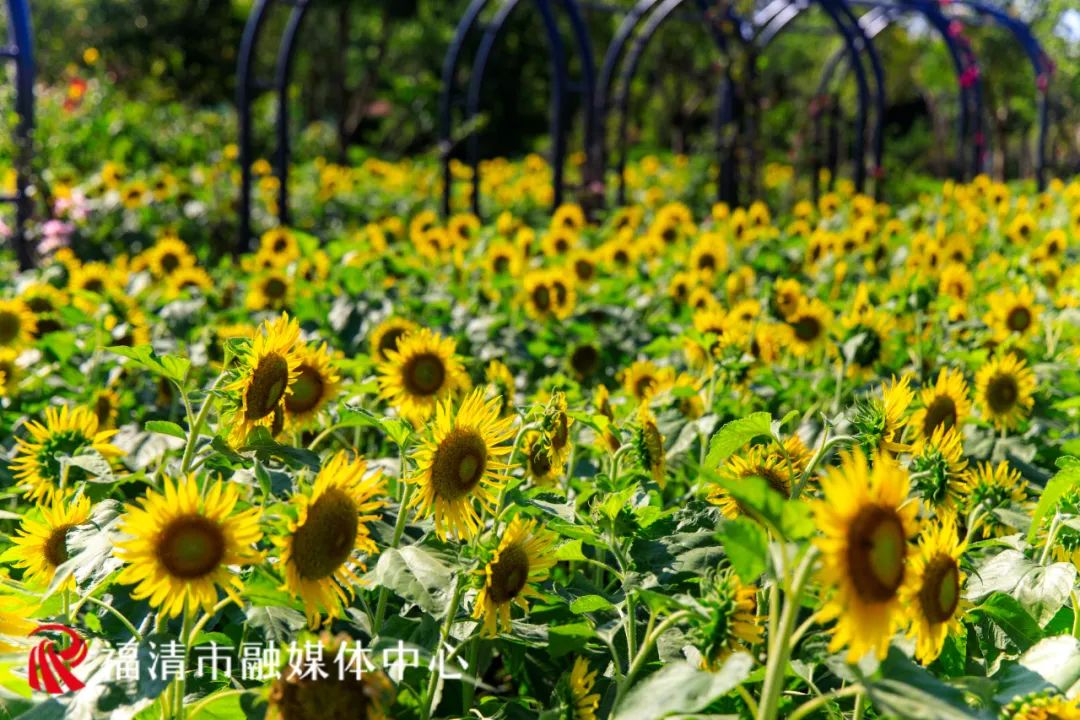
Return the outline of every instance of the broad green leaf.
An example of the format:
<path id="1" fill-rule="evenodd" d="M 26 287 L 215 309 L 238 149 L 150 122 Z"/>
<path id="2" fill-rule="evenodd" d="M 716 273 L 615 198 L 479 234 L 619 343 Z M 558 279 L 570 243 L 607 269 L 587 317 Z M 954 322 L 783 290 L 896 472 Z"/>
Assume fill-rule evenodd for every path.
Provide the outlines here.
<path id="1" fill-rule="evenodd" d="M 287 462 L 293 465 L 300 465 L 317 471 L 321 465 L 321 460 L 317 454 L 309 450 L 282 444 L 273 439 L 265 427 L 256 427 L 248 436 L 245 445 L 238 449 L 242 452 L 253 451 L 258 459 L 264 462 L 271 458 L 276 458 Z"/>
<path id="2" fill-rule="evenodd" d="M 291 608 L 272 605 L 266 606 L 254 606 L 247 609 L 246 614 L 248 625 L 261 630 L 267 642 L 275 644 L 284 644 L 292 640 L 296 633 L 306 625 L 306 619 L 303 613 Z"/>
<path id="3" fill-rule="evenodd" d="M 719 532 L 720 537 L 733 568 L 744 584 L 751 584 L 757 581 L 766 568 L 767 538 L 765 530 L 758 524 L 744 517 L 724 523 Z"/>
<path id="4" fill-rule="evenodd" d="M 408 601 L 414 603 L 433 615 L 445 614 L 446 601 L 453 581 L 453 571 L 438 558 L 420 546 L 409 546 L 398 549 L 390 548 L 381 553 L 372 575 L 373 584 L 387 587 Z"/>
<path id="5" fill-rule="evenodd" d="M 915 664 L 895 647 L 891 647 L 885 660 L 881 663 L 878 677 L 867 684 L 867 691 L 880 717 L 917 718 L 921 720 L 992 720 L 996 715 L 988 711 L 969 708 L 962 690 L 946 684 Z"/>
<path id="6" fill-rule="evenodd" d="M 1065 693 L 1080 680 L 1080 641 L 1070 635 L 1045 638 L 1030 648 L 1013 663 L 1009 663 L 993 677 L 999 684 L 995 700 L 1005 705 L 1019 696 L 1051 689 Z"/>
<path id="7" fill-rule="evenodd" d="M 167 435 L 181 439 L 186 439 L 187 435 L 183 428 L 177 424 L 169 421 L 155 420 L 150 420 L 145 423 L 145 429 L 150 432 L 155 432 Z"/>
<path id="8" fill-rule="evenodd" d="M 1010 595 L 1041 625 L 1047 623 L 1068 600 L 1076 580 L 1076 568 L 1070 563 L 1056 563 L 1045 567 L 1033 561 L 1017 550 L 1006 549 L 982 563 L 969 575 L 965 596 L 977 600 L 996 592 Z"/>
<path id="9" fill-rule="evenodd" d="M 978 616 L 984 617 L 999 627 L 1016 646 L 1023 650 L 1028 649 L 1041 639 L 1043 634 L 1037 622 L 1029 615 L 1015 598 L 997 591 L 971 612 Z"/>
<path id="10" fill-rule="evenodd" d="M 583 650 L 588 640 L 595 637 L 596 633 L 590 624 L 586 622 L 578 622 L 569 624 L 550 627 L 548 631 L 548 650 L 553 658 L 558 658 L 574 652 L 579 652 Z"/>
<path id="11" fill-rule="evenodd" d="M 570 605 L 570 610 L 575 614 L 582 614 L 614 609 L 614 607 L 608 600 L 599 595 L 585 595 L 574 600 Z"/>
<path id="12" fill-rule="evenodd" d="M 678 714 L 694 713 L 703 710 L 712 703 L 729 692 L 746 679 L 753 664 L 752 658 L 747 653 L 737 653 L 730 656 L 717 672 L 708 672 L 685 662 L 675 662 L 667 664 L 648 677 L 638 682 L 615 710 L 614 720 L 656 720 Z"/>
<path id="13" fill-rule="evenodd" d="M 756 412 L 726 424 L 711 438 L 705 463 L 708 468 L 716 468 L 727 458 L 755 437 L 772 435 L 771 416 L 768 412 Z"/>
<path id="14" fill-rule="evenodd" d="M 556 549 L 555 554 L 556 559 L 562 561 L 585 560 L 586 556 L 583 554 L 582 545 L 582 540 L 576 539 L 565 543 Z"/>
<path id="15" fill-rule="evenodd" d="M 1033 544 L 1044 519 L 1052 514 L 1058 502 L 1063 496 L 1080 483 L 1080 463 L 1067 463 L 1058 463 L 1061 468 L 1045 486 L 1031 518 L 1030 528 L 1027 537 L 1029 544 Z"/>

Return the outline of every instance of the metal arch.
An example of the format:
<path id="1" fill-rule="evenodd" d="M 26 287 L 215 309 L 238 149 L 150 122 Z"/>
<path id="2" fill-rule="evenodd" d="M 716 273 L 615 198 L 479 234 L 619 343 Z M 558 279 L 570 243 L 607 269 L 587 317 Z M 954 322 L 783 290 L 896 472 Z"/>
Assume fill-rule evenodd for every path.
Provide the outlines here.
<path id="1" fill-rule="evenodd" d="M 641 10 L 628 17 L 620 28 L 615 42 L 610 46 L 605 61 L 607 75 L 602 80 L 602 97 L 597 98 L 598 116 L 605 129 L 614 69 L 627 43 L 637 26 L 649 12 L 656 8 L 637 37 L 626 60 L 626 64 L 619 76 L 620 91 L 617 97 L 617 104 L 619 115 L 619 153 L 616 168 L 619 183 L 617 200 L 619 204 L 624 204 L 626 199 L 625 169 L 627 162 L 629 103 L 630 85 L 648 45 L 659 28 L 687 0 L 646 0 L 638 3 L 634 10 Z M 706 0 L 694 0 L 703 15 L 711 36 L 721 52 L 728 53 L 727 39 L 712 20 L 712 10 Z M 721 95 L 721 108 L 727 103 L 733 91 L 733 80 L 728 72 Z M 718 113 L 718 131 L 725 121 L 730 121 L 730 113 L 722 109 Z M 602 149 L 599 156 L 606 156 L 606 130 L 600 131 Z M 738 20 L 729 9 L 725 14 L 728 19 Z"/>
<path id="2" fill-rule="evenodd" d="M 279 182 L 278 195 L 278 221 L 288 223 L 288 177 L 290 158 L 288 97 L 287 92 L 291 77 L 297 37 L 304 17 L 310 5 L 310 0 L 257 0 L 250 13 L 242 36 L 237 69 L 237 101 L 239 136 L 238 140 L 241 178 L 239 233 L 236 253 L 246 251 L 251 245 L 251 211 L 253 147 L 252 103 L 262 92 L 271 91 L 277 94 L 276 125 L 275 173 Z M 275 63 L 273 79 L 269 82 L 261 81 L 255 77 L 254 59 L 270 11 L 275 4 L 292 7 L 290 15 L 279 42 Z"/>
<path id="3" fill-rule="evenodd" d="M 951 4 L 969 8 L 979 14 L 991 18 L 996 24 L 1010 31 L 1027 56 L 1035 74 L 1037 98 L 1039 109 L 1039 127 L 1037 143 L 1036 174 L 1037 190 L 1042 191 L 1046 186 L 1045 168 L 1046 162 L 1046 143 L 1049 127 L 1049 84 L 1053 69 L 1050 59 L 1028 25 L 999 9 L 978 0 L 953 0 Z"/>
<path id="4" fill-rule="evenodd" d="M 7 0 L 8 18 L 8 45 L 0 50 L 0 58 L 14 62 L 16 73 L 15 109 L 19 119 L 15 129 L 16 145 L 15 169 L 16 173 L 16 190 L 13 195 L 0 197 L 0 202 L 15 204 L 16 214 L 12 243 L 20 269 L 26 270 L 34 266 L 34 256 L 25 234 L 31 211 L 28 191 L 30 178 L 32 151 L 32 134 L 34 122 L 34 87 L 35 65 L 30 9 L 27 0 Z"/>

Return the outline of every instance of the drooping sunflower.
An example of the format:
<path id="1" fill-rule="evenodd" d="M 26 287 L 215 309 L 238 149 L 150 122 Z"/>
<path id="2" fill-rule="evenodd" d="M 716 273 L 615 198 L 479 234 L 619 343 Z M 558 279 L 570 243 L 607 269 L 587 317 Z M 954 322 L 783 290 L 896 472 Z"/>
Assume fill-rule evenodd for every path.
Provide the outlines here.
<path id="1" fill-rule="evenodd" d="M 913 413 L 910 423 L 916 438 L 923 439 L 930 438 L 938 427 L 950 428 L 955 427 L 962 427 L 970 413 L 971 405 L 968 386 L 962 372 L 952 369 L 942 368 L 939 372 L 936 382 L 933 386 L 924 388 L 919 395 L 921 406 Z"/>
<path id="2" fill-rule="evenodd" d="M 415 425 L 425 422 L 433 415 L 439 403 L 468 388 L 469 380 L 460 358 L 455 354 L 456 342 L 426 328 L 422 328 L 401 338 L 396 349 L 385 351 L 387 360 L 378 367 L 380 395 L 397 409 L 400 414 Z"/>
<path id="3" fill-rule="evenodd" d="M 236 360 L 236 379 L 224 388 L 228 392 L 238 392 L 237 409 L 226 416 L 226 424 L 230 429 L 228 441 L 235 446 L 241 446 L 255 427 L 269 428 L 273 425 L 275 412 L 280 407 L 299 376 L 300 327 L 297 321 L 283 314 L 277 319 L 265 321 L 256 332 L 246 353 Z"/>
<path id="4" fill-rule="evenodd" d="M 637 413 L 638 422 L 634 437 L 634 447 L 638 460 L 643 468 L 648 471 L 654 482 L 662 488 L 665 484 L 665 456 L 664 437 L 659 430 L 655 416 L 650 409 L 647 403 L 643 402 L 639 406 Z"/>
<path id="5" fill-rule="evenodd" d="M 124 453 L 109 442 L 116 430 L 100 430 L 95 414 L 87 407 L 47 407 L 44 412 L 44 424 L 34 421 L 26 422 L 27 437 L 17 439 L 17 451 L 11 467 L 22 491 L 30 501 L 49 501 L 65 480 L 61 458 L 74 456 L 88 450 L 95 451 L 108 460 Z M 82 468 L 72 465 L 67 467 L 65 490 L 72 488 L 87 479 L 87 471 Z"/>
<path id="6" fill-rule="evenodd" d="M 58 567 L 69 559 L 66 543 L 68 534 L 71 529 L 86 522 L 90 518 L 91 503 L 88 497 L 81 496 L 71 499 L 58 495 L 47 503 L 40 504 L 42 521 L 24 519 L 17 535 L 13 538 L 14 546 L 12 557 L 14 566 L 24 569 L 26 579 L 45 586 L 51 582 Z M 74 588 L 74 578 L 69 578 L 65 585 L 69 590 Z"/>
<path id="7" fill-rule="evenodd" d="M 958 483 L 962 480 L 968 464 L 963 452 L 963 437 L 958 428 L 938 425 L 929 438 L 919 440 L 912 448 L 913 460 L 911 469 L 915 472 L 914 489 L 928 507 L 936 509 L 954 510 L 959 500 L 957 493 Z"/>
<path id="8" fill-rule="evenodd" d="M 210 482 L 201 495 L 195 475 L 180 479 L 164 478 L 162 491 L 151 490 L 136 504 L 128 505 L 119 529 L 129 538 L 116 543 L 115 554 L 126 565 L 116 579 L 121 583 L 135 585 L 131 596 L 138 600 L 145 599 L 163 616 L 171 617 L 200 608 L 209 613 L 219 600 L 219 589 L 239 605 L 242 583 L 231 567 L 256 563 L 261 557 L 254 547 L 262 535 L 258 521 L 262 510 L 257 507 L 235 512 L 239 499 L 239 485 L 218 481 Z"/>
<path id="9" fill-rule="evenodd" d="M 303 666 L 291 662 L 283 666 L 270 687 L 267 696 L 266 720 L 390 720 L 395 691 L 390 679 L 380 669 L 364 666 L 369 662 L 362 653 L 371 652 L 343 634 L 332 637 L 324 631 L 312 645 L 320 648 L 324 663 L 320 672 L 306 672 Z"/>
<path id="10" fill-rule="evenodd" d="M 411 321 L 397 317 L 390 317 L 382 322 L 372 330 L 369 336 L 369 352 L 374 362 L 384 362 L 388 360 L 387 352 L 397 350 L 401 339 L 408 334 L 418 329 L 418 325 Z"/>
<path id="11" fill-rule="evenodd" d="M 565 685 L 567 695 L 566 704 L 570 712 L 567 716 L 567 720 L 596 720 L 596 712 L 600 704 L 601 696 L 592 692 L 595 685 L 597 674 L 595 670 L 590 671 L 588 662 L 583 657 L 577 657 L 573 664 Z"/>
<path id="12" fill-rule="evenodd" d="M 384 480 L 380 473 L 367 474 L 367 462 L 361 457 L 352 458 L 343 450 L 324 463 L 309 491 L 296 493 L 289 503 L 296 517 L 289 519 L 288 534 L 273 541 L 281 548 L 281 564 L 285 579 L 284 589 L 303 600 L 309 624 L 319 626 L 322 612 L 332 618 L 341 616 L 342 605 L 351 599 L 354 587 L 363 583 L 355 573 L 355 568 L 367 569 L 357 554 L 374 555 L 378 550 L 366 523 L 379 519 L 376 513 L 383 505 Z"/>
<path id="13" fill-rule="evenodd" d="M 870 650 L 883 659 L 893 635 L 903 620 L 902 591 L 911 578 L 909 540 L 915 533 L 916 503 L 908 502 L 908 474 L 887 453 L 875 453 L 872 466 L 861 450 L 843 456 L 840 466 L 831 468 L 821 482 L 825 497 L 813 503 L 814 519 L 825 535 L 814 542 L 823 553 L 819 579 L 829 598 L 820 612 L 822 621 L 837 620 L 829 648 L 833 653 L 848 646 L 847 660 L 854 663 Z"/>
<path id="14" fill-rule="evenodd" d="M 961 598 L 965 577 L 960 567 L 960 561 L 967 545 L 959 540 L 954 516 L 946 513 L 939 521 L 928 525 L 920 536 L 918 552 L 911 558 L 910 566 L 911 582 L 905 585 L 901 594 L 902 603 L 907 609 L 910 624 L 908 635 L 916 639 L 915 657 L 925 665 L 931 663 L 940 655 L 946 637 L 961 630 L 960 618 L 966 609 Z"/>
<path id="15" fill-rule="evenodd" d="M 32 342 L 37 328 L 37 320 L 31 308 L 21 299 L 12 299 L 10 300 L 0 300 L 0 348 L 18 349 Z"/>
<path id="16" fill-rule="evenodd" d="M 434 518 L 436 533 L 444 539 L 453 534 L 461 538 L 472 538 L 478 531 L 482 522 L 477 507 L 493 513 L 497 491 L 508 479 L 509 466 L 506 461 L 512 449 L 504 443 L 513 435 L 514 417 L 500 418 L 498 401 L 484 399 L 483 390 L 478 388 L 470 393 L 455 411 L 451 399 L 439 403 L 430 435 L 413 455 L 418 472 L 408 480 L 419 487 L 408 506 L 417 508 L 420 516 Z"/>
<path id="17" fill-rule="evenodd" d="M 990 309 L 983 320 L 991 329 L 996 340 L 1003 342 L 1009 339 L 1017 339 L 1026 337 L 1034 333 L 1038 325 L 1039 317 L 1045 308 L 1035 302 L 1035 296 L 1029 287 L 1023 286 L 1018 292 L 1007 288 L 989 297 Z"/>
<path id="18" fill-rule="evenodd" d="M 526 459 L 526 475 L 535 485 L 543 487 L 552 486 L 562 475 L 563 467 L 556 463 L 550 446 L 550 442 L 546 434 L 533 431 L 526 434 L 523 440 L 523 454 Z"/>
<path id="19" fill-rule="evenodd" d="M 1033 394 L 1036 388 L 1036 378 L 1024 360 L 1011 353 L 1006 352 L 987 362 L 976 374 L 976 401 L 984 416 L 996 428 L 1004 430 L 1016 428 L 1026 416 L 1033 404 Z"/>
<path id="20" fill-rule="evenodd" d="M 524 521 L 517 515 L 507 527 L 493 556 L 483 570 L 484 582 L 476 598 L 472 615 L 474 619 L 482 621 L 485 634 L 492 637 L 511 628 L 511 606 L 515 604 L 527 612 L 528 607 L 527 597 L 539 597 L 534 586 L 547 579 L 551 567 L 555 566 L 556 560 L 551 550 L 555 541 L 554 535 L 538 528 L 535 520 Z"/>
<path id="21" fill-rule="evenodd" d="M 968 516 L 977 509 L 981 512 L 976 538 L 1000 537 L 1008 534 L 1014 530 L 993 511 L 1023 504 L 1027 497 L 1027 485 L 1017 470 L 1011 468 L 1007 461 L 1001 461 L 996 466 L 989 462 L 980 463 L 977 468 L 970 468 L 956 486 L 956 495 L 964 500 L 963 510 Z"/>
<path id="22" fill-rule="evenodd" d="M 554 392 L 544 412 L 543 424 L 546 434 L 552 460 L 557 470 L 561 473 L 565 466 L 571 452 L 572 444 L 570 429 L 574 421 L 568 414 L 565 394 L 561 392 Z"/>
<path id="23" fill-rule="evenodd" d="M 762 618 L 757 609 L 757 587 L 742 584 L 734 574 L 729 571 L 717 574 L 706 586 L 707 591 L 701 601 L 704 611 L 692 633 L 696 645 L 701 650 L 703 668 L 716 671 L 733 652 L 745 652 L 762 642 L 764 633 Z"/>
<path id="24" fill-rule="evenodd" d="M 319 413 L 339 393 L 341 380 L 328 346 L 324 343 L 317 348 L 303 345 L 298 351 L 297 379 L 291 384 L 291 392 L 285 396 L 284 403 L 286 423 L 289 428 L 306 428 L 316 419 Z"/>

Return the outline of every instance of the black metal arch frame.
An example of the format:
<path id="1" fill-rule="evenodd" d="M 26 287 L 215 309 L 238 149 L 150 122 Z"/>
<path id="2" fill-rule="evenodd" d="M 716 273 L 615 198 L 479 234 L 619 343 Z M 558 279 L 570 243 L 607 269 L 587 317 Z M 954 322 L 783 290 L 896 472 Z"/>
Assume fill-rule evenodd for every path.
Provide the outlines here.
<path id="1" fill-rule="evenodd" d="M 12 243 L 20 268 L 26 270 L 34 265 L 34 254 L 25 235 L 26 225 L 31 213 L 30 200 L 28 193 L 30 179 L 32 151 L 32 133 L 34 121 L 34 85 L 35 67 L 31 21 L 28 0 L 7 0 L 8 22 L 7 45 L 0 47 L 0 59 L 12 61 L 15 66 L 15 109 L 18 119 L 15 131 L 17 149 L 15 158 L 16 190 L 14 194 L 0 196 L 0 202 L 16 205 L 16 215 L 12 238 Z"/>
<path id="2" fill-rule="evenodd" d="M 239 233 L 236 252 L 242 252 L 250 248 L 251 238 L 252 186 L 253 180 L 252 165 L 254 161 L 252 107 L 255 100 L 266 91 L 276 94 L 276 145 L 273 165 L 278 182 L 278 222 L 286 225 L 289 221 L 289 207 L 288 182 L 290 155 L 288 88 L 291 80 L 297 38 L 304 18 L 311 4 L 311 0 L 256 0 L 248 17 L 241 42 L 237 70 L 237 103 L 239 135 L 238 143 L 241 178 Z M 256 78 L 255 57 L 269 16 L 275 6 L 290 8 L 289 18 L 278 41 L 273 77 L 268 80 Z"/>
<path id="3" fill-rule="evenodd" d="M 570 93 L 576 89 L 583 98 L 584 139 L 587 159 L 594 144 L 596 125 L 592 104 L 595 86 L 595 71 L 591 41 L 577 0 L 531 0 L 541 18 L 548 47 L 552 78 L 552 91 L 550 125 L 552 138 L 551 162 L 553 178 L 553 203 L 555 207 L 562 203 L 567 145 L 567 109 Z M 472 0 L 459 22 L 444 61 L 439 106 L 439 147 L 443 168 L 442 210 L 445 215 L 450 213 L 453 183 L 450 166 L 453 150 L 452 129 L 455 104 L 463 106 L 463 119 L 470 125 L 478 117 L 484 78 L 497 42 L 504 31 L 508 21 L 522 0 L 501 0 L 491 21 L 485 25 L 480 24 L 480 14 L 500 0 Z M 474 214 L 480 215 L 480 157 L 479 135 L 474 128 L 469 134 L 466 150 L 467 161 L 472 171 L 471 207 Z M 564 39 L 558 25 L 555 4 L 560 6 L 571 27 L 571 41 L 581 65 L 581 77 L 576 86 L 571 82 Z M 466 40 L 476 29 L 483 32 L 470 71 L 464 99 L 458 91 L 457 79 Z M 586 184 L 595 181 L 594 164 L 586 160 Z"/>

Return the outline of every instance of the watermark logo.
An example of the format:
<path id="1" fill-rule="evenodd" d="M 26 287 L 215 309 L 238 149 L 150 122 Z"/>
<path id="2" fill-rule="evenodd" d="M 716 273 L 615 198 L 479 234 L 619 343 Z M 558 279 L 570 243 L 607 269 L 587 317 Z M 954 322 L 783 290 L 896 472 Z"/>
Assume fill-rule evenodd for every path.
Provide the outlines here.
<path id="1" fill-rule="evenodd" d="M 47 633 L 59 633 L 68 639 L 67 647 L 59 647 L 56 640 L 47 636 L 31 650 L 29 661 L 29 683 L 33 690 L 56 694 L 79 690 L 86 685 L 71 672 L 85 659 L 88 651 L 87 644 L 77 632 L 63 625 L 57 624 L 43 624 L 34 629 L 31 635 L 37 635 Z"/>

